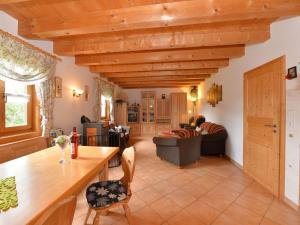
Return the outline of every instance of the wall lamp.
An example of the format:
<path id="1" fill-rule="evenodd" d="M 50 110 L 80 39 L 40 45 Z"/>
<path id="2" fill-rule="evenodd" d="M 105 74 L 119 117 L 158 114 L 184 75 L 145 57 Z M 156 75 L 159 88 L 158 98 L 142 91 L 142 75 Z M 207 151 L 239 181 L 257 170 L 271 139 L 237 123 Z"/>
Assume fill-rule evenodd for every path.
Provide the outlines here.
<path id="1" fill-rule="evenodd" d="M 73 97 L 79 97 L 85 92 L 83 90 L 79 89 L 73 89 Z"/>

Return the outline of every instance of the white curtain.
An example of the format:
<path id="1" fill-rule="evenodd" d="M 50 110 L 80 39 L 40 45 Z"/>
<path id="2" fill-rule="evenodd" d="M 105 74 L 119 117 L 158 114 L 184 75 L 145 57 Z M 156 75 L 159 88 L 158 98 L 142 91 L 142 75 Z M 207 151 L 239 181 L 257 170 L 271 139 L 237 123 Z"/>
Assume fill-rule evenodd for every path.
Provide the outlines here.
<path id="1" fill-rule="evenodd" d="M 40 108 L 42 120 L 42 135 L 47 138 L 53 122 L 53 107 L 54 103 L 53 84 L 53 80 L 52 78 L 55 73 L 56 65 L 56 59 L 48 53 L 46 53 L 41 50 L 37 50 L 36 48 L 4 31 L 0 30 L 0 79 L 5 81 L 10 80 L 8 81 L 20 82 L 26 85 L 35 84 L 37 96 L 40 102 Z"/>
<path id="2" fill-rule="evenodd" d="M 114 85 L 113 85 L 106 81 L 102 79 L 95 79 L 96 83 L 96 103 L 94 107 L 94 116 L 96 121 L 100 121 L 101 119 L 101 95 L 103 95 L 106 97 L 110 97 L 112 100 L 112 105 L 113 107 L 114 99 Z M 112 109 L 110 117 L 113 118 L 113 109 Z"/>
<path id="3" fill-rule="evenodd" d="M 54 80 L 52 79 L 48 79 L 35 85 L 36 91 L 36 93 L 40 102 L 40 114 L 42 119 L 41 123 L 42 131 L 42 136 L 45 137 L 49 137 L 50 130 L 52 129 L 53 125 L 53 118 L 54 98 L 54 94 L 53 90 Z"/>

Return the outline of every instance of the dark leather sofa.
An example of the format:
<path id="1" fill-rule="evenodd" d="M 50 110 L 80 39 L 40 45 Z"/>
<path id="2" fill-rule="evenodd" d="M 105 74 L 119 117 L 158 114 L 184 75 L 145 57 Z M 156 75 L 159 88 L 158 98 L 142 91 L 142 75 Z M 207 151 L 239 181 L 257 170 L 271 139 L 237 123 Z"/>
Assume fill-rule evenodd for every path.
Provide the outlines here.
<path id="1" fill-rule="evenodd" d="M 200 157 L 200 153 L 202 136 L 194 136 L 192 137 L 181 138 L 173 137 L 155 137 L 154 136 L 153 141 L 156 145 L 156 152 L 157 156 L 180 167 L 182 167 L 197 161 Z"/>
<path id="2" fill-rule="evenodd" d="M 207 131 L 207 134 L 203 135 L 202 136 L 201 151 L 201 155 L 221 155 L 221 156 L 225 155 L 226 147 L 227 132 L 225 128 L 223 126 L 216 124 L 208 122 L 205 122 L 200 125 L 203 134 L 203 130 Z"/>

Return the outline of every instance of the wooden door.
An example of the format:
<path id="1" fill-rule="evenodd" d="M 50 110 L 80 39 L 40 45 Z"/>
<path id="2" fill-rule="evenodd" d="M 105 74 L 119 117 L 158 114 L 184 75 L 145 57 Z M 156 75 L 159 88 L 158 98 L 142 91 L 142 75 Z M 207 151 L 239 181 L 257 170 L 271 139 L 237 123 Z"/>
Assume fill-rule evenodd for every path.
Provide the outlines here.
<path id="1" fill-rule="evenodd" d="M 171 115 L 170 110 L 171 112 L 170 105 L 170 101 L 171 100 L 167 99 L 165 101 L 164 111 L 165 115 L 165 119 L 170 119 Z"/>
<path id="2" fill-rule="evenodd" d="M 157 102 L 157 119 L 163 119 L 164 117 L 164 103 L 162 99 L 158 99 Z"/>
<path id="3" fill-rule="evenodd" d="M 179 96 L 179 122 L 181 123 L 185 123 L 189 122 L 187 120 L 187 93 L 180 93 Z"/>
<path id="4" fill-rule="evenodd" d="M 178 118 L 179 112 L 178 113 L 179 106 L 179 102 L 178 95 L 176 93 L 172 93 L 171 96 L 171 128 L 174 129 L 178 129 L 179 127 L 179 116 Z"/>
<path id="5" fill-rule="evenodd" d="M 281 57 L 255 69 L 245 73 L 244 78 L 244 168 L 245 172 L 252 176 L 255 180 L 261 184 L 276 196 L 279 196 L 281 191 L 279 187 L 281 182 L 280 177 L 281 176 L 280 165 L 283 155 L 281 155 L 282 145 L 281 137 L 282 137 L 284 130 L 282 125 L 284 105 L 285 93 L 284 69 L 285 67 L 285 58 Z"/>

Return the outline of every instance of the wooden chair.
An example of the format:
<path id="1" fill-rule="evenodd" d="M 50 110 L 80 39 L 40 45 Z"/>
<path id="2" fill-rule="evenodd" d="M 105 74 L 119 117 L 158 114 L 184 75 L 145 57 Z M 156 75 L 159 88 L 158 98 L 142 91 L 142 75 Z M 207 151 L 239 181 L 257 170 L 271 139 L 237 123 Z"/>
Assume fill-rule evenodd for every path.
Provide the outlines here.
<path id="1" fill-rule="evenodd" d="M 89 146 L 97 146 L 97 128 L 86 128 L 87 144 Z"/>
<path id="2" fill-rule="evenodd" d="M 92 184 L 87 188 L 86 195 L 89 206 L 89 208 L 84 224 L 87 224 L 88 219 L 92 211 L 95 210 L 96 214 L 92 225 L 96 225 L 100 223 L 100 215 L 105 213 L 111 208 L 116 207 L 122 205 L 129 224 L 130 224 L 130 210 L 128 204 L 131 197 L 131 192 L 130 185 L 132 181 L 135 168 L 135 151 L 134 147 L 130 147 L 125 149 L 122 155 L 122 168 L 124 172 L 124 176 L 118 181 L 102 181 Z M 111 198 L 109 202 L 105 202 L 104 199 L 107 199 L 114 196 L 116 198 Z"/>
<path id="3" fill-rule="evenodd" d="M 76 201 L 77 201 L 76 197 L 72 196 L 55 205 L 43 214 L 35 224 L 36 225 L 54 225 L 52 224 L 59 225 L 71 225 L 73 221 L 74 214 L 76 206 Z"/>

